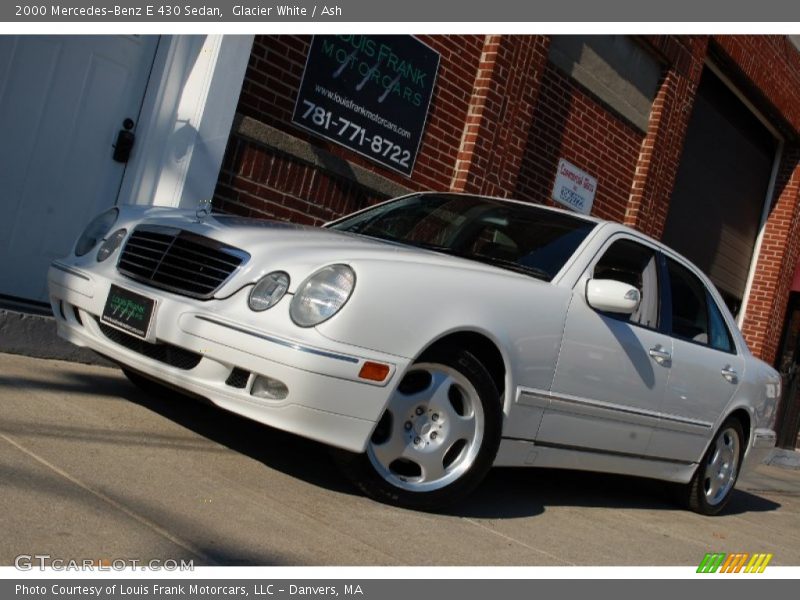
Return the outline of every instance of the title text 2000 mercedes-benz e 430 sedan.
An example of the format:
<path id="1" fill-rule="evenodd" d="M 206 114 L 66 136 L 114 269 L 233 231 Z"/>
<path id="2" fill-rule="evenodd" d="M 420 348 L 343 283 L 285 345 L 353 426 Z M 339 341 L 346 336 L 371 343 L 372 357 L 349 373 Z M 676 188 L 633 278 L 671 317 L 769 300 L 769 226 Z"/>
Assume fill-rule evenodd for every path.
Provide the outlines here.
<path id="1" fill-rule="evenodd" d="M 370 497 L 408 507 L 431 510 L 465 497 L 494 465 L 564 467 L 651 477 L 683 484 L 688 507 L 705 514 L 717 513 L 727 503 L 744 461 L 758 461 L 774 444 L 773 424 L 781 380 L 773 369 L 751 355 L 719 293 L 700 270 L 667 247 L 621 225 L 530 204 L 466 195 L 430 193 L 405 196 L 361 211 L 319 228 L 183 210 L 127 206 L 110 209 L 90 223 L 69 256 L 54 262 L 49 272 L 50 298 L 61 336 L 117 361 L 131 380 L 141 385 L 154 380 L 199 395 L 230 411 L 332 446 L 345 473 Z"/>

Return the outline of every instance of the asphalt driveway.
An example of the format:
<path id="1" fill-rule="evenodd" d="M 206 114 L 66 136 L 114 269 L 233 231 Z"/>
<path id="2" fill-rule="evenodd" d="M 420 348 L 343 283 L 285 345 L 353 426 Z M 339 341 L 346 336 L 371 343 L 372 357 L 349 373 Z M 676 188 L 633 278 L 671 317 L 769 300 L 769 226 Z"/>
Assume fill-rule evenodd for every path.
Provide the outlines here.
<path id="1" fill-rule="evenodd" d="M 179 396 L 153 397 L 132 386 L 117 369 L 0 354 L 0 553 L 0 565 L 11 565 L 19 554 L 47 554 L 65 559 L 184 559 L 203 564 L 248 565 L 697 565 L 706 552 L 773 552 L 773 565 L 800 565 L 800 471 L 763 466 L 741 482 L 725 514 L 713 519 L 679 509 L 670 498 L 671 485 L 633 478 L 551 470 L 495 469 L 473 497 L 448 514 L 424 514 L 388 507 L 360 496 L 337 472 L 324 447 Z"/>

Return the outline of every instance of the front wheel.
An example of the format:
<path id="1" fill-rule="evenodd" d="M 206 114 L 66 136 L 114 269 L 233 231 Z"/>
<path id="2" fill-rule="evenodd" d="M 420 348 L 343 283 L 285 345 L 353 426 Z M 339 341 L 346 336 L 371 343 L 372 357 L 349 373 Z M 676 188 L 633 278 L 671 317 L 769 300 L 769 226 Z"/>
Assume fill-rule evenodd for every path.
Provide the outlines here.
<path id="1" fill-rule="evenodd" d="M 688 506 L 692 510 L 701 514 L 712 515 L 719 513 L 728 502 L 737 480 L 745 448 L 743 429 L 739 419 L 729 417 L 722 425 L 703 458 L 686 489 Z"/>
<path id="2" fill-rule="evenodd" d="M 346 475 L 368 496 L 394 505 L 423 510 L 434 510 L 453 503 L 469 494 L 484 477 L 494 461 L 501 437 L 502 413 L 498 392 L 488 372 L 474 356 L 465 350 L 452 347 L 444 347 L 426 354 L 408 370 L 390 398 L 388 405 L 369 442 L 366 453 L 359 455 L 338 452 L 337 458 Z"/>

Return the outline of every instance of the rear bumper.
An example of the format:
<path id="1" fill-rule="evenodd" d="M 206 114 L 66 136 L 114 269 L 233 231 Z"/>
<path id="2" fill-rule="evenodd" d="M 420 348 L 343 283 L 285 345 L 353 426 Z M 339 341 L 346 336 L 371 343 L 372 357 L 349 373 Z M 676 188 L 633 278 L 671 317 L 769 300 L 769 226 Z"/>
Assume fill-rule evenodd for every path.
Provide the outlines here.
<path id="1" fill-rule="evenodd" d="M 298 331 L 305 339 L 289 337 L 288 297 L 271 309 L 269 318 L 275 323 L 285 314 L 286 324 L 280 332 L 271 331 L 246 321 L 253 316 L 246 308 L 247 289 L 223 300 L 199 301 L 153 289 L 121 277 L 109 277 L 58 262 L 49 271 L 50 298 L 60 336 L 75 344 L 88 347 L 134 370 L 207 399 L 225 409 L 274 427 L 354 452 L 362 452 L 387 403 L 397 375 L 405 370 L 408 360 L 401 357 L 373 352 L 328 340 L 312 329 Z M 155 299 L 157 306 L 153 327 L 156 345 L 150 344 L 99 322 L 111 283 Z M 289 394 L 279 401 L 252 395 L 253 384 L 258 375 L 282 381 Z M 359 371 L 366 360 L 390 365 L 389 375 L 380 383 L 361 381 Z M 235 368 L 239 377 L 232 377 Z"/>
<path id="2" fill-rule="evenodd" d="M 769 457 L 776 445 L 776 434 L 773 430 L 767 429 L 756 429 L 753 434 L 753 440 L 746 454 L 744 464 L 744 469 L 751 469 L 765 462 Z"/>

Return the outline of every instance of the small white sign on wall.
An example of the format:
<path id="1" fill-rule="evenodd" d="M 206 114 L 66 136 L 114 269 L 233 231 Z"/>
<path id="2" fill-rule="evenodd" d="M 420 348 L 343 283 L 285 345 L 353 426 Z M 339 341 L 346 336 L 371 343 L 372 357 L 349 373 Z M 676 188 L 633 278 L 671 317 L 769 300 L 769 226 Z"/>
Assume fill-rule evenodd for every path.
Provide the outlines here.
<path id="1" fill-rule="evenodd" d="M 585 214 L 590 214 L 597 187 L 597 179 L 562 158 L 559 161 L 551 199 L 577 212 Z"/>

